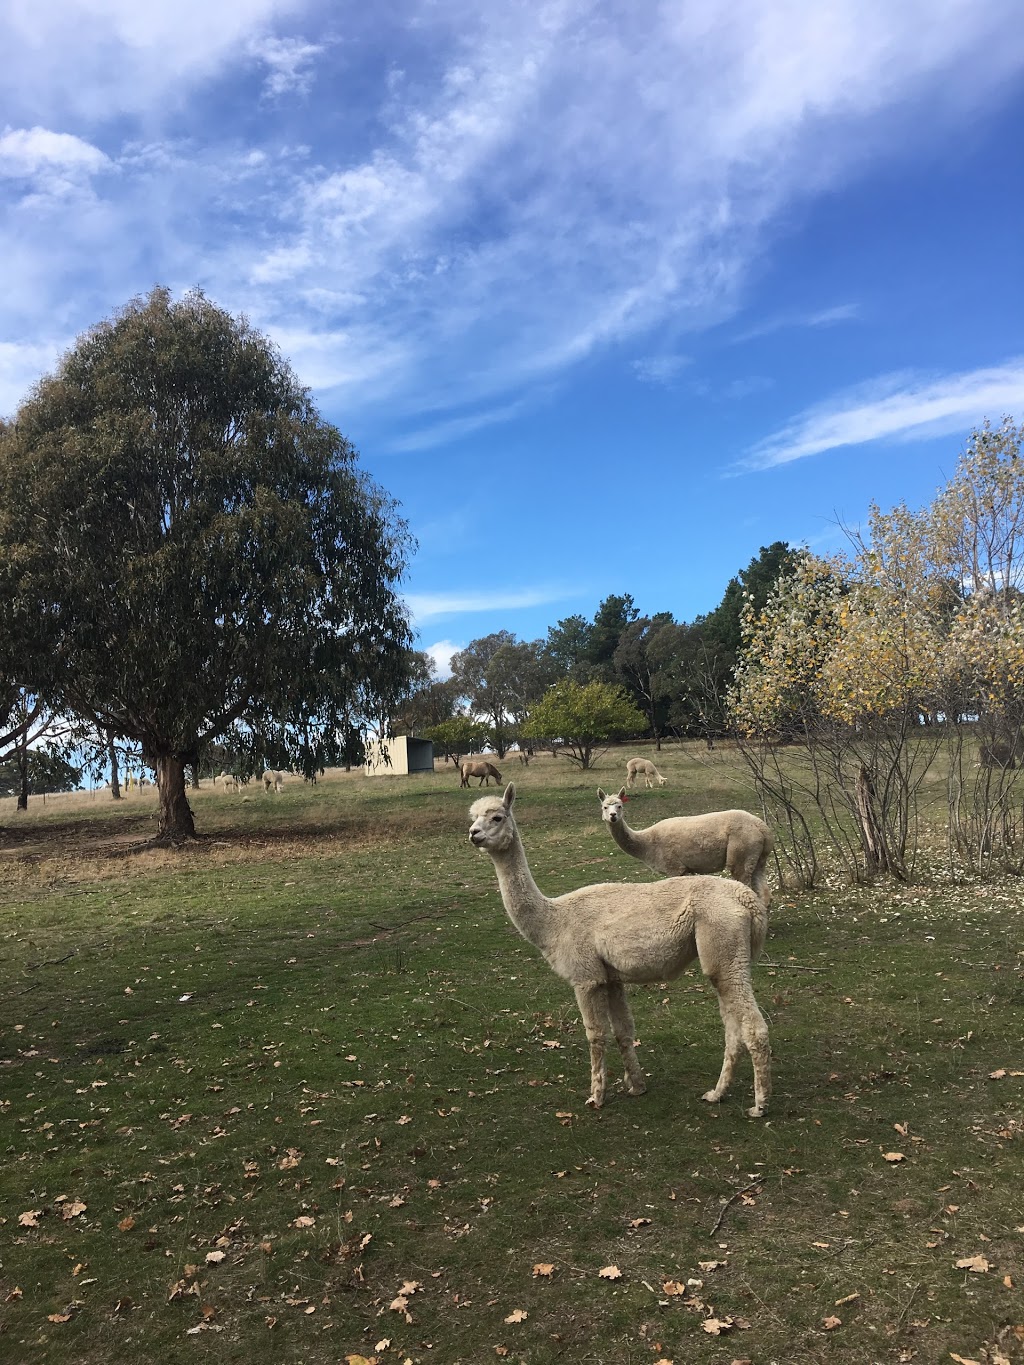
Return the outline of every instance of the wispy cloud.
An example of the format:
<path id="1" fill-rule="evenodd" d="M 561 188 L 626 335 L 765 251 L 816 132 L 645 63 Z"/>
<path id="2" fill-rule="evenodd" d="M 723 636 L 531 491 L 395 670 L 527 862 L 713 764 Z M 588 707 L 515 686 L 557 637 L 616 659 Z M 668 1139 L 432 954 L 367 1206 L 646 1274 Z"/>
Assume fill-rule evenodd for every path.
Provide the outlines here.
<path id="1" fill-rule="evenodd" d="M 413 452 L 427 449 L 461 439 L 487 427 L 504 422 L 517 415 L 527 407 L 527 400 L 522 399 L 484 411 L 454 418 L 427 426 L 406 435 L 395 438 L 389 443 L 389 450 L 396 452 Z"/>
<path id="2" fill-rule="evenodd" d="M 644 357 L 634 360 L 632 367 L 636 376 L 641 382 L 658 386 L 670 386 L 684 368 L 692 363 L 691 358 L 681 354 L 663 353 Z"/>
<path id="3" fill-rule="evenodd" d="M 26 283 L 0 302 L 0 339 L 42 342 L 26 329 L 32 316 L 78 331 L 157 279 L 181 288 L 196 283 L 279 338 L 301 375 L 347 414 L 384 409 L 400 430 L 433 412 L 430 425 L 398 439 L 403 450 L 423 449 L 517 415 L 525 395 L 590 358 L 644 337 L 669 322 L 678 336 L 727 319 L 740 305 L 750 265 L 782 211 L 915 138 L 922 105 L 933 127 L 1001 98 L 1003 77 L 1024 67 L 1024 26 L 1010 0 L 836 0 L 820 11 L 803 0 L 707 0 L 635 10 L 586 0 L 515 0 L 485 7 L 468 0 L 402 0 L 352 13 L 340 42 L 331 7 L 313 0 L 93 0 L 37 0 L 0 12 L 0 47 L 5 53 L 5 114 L 20 138 L 9 155 L 75 164 L 96 197 L 87 210 L 16 191 L 0 207 L 0 251 Z M 636 373 L 649 382 L 671 382 L 681 358 L 662 354 L 640 362 Z M 766 326 L 825 326 L 853 315 L 842 305 Z M 325 99 L 295 100 L 314 74 Z"/>
<path id="4" fill-rule="evenodd" d="M 762 337 L 785 329 L 818 328 L 833 326 L 843 322 L 856 321 L 861 315 L 861 307 L 853 302 L 804 313 L 785 313 L 765 320 L 738 333 L 731 339 L 735 342 L 742 342 Z"/>
<path id="5" fill-rule="evenodd" d="M 277 38 L 265 36 L 252 42 L 249 50 L 254 57 L 268 68 L 263 89 L 264 98 L 273 100 L 288 94 L 307 94 L 312 84 L 314 73 L 313 63 L 315 58 L 324 51 L 324 45 L 307 42 L 300 38 Z"/>
<path id="6" fill-rule="evenodd" d="M 1015 358 L 1002 365 L 960 374 L 925 378 L 906 374 L 888 375 L 805 411 L 780 430 L 756 445 L 742 463 L 745 468 L 764 469 L 828 451 L 883 439 L 906 441 L 919 440 L 967 429 L 988 417 L 996 421 L 1006 413 L 1024 413 L 1024 358 Z"/>
<path id="7" fill-rule="evenodd" d="M 436 593 L 411 593 L 404 596 L 414 623 L 418 625 L 435 618 L 488 611 L 526 609 L 564 600 L 574 594 L 564 588 L 535 588 L 531 589 L 498 589 L 492 592 Z"/>

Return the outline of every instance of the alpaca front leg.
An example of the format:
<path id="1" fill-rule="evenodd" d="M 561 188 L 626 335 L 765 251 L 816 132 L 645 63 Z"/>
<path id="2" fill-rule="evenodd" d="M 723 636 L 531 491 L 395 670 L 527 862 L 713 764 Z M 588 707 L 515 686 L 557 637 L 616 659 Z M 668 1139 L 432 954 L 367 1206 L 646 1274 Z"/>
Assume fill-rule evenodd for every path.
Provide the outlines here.
<path id="1" fill-rule="evenodd" d="M 574 987 L 590 1050 L 591 1072 L 591 1092 L 586 1102 L 589 1107 L 599 1108 L 603 1106 L 607 1082 L 606 1059 L 606 1040 L 608 1020 L 607 990 L 604 983 L 578 985 Z"/>
<path id="2" fill-rule="evenodd" d="M 646 1092 L 647 1086 L 645 1078 L 637 1060 L 635 1050 L 635 1025 L 623 984 L 618 982 L 609 984 L 608 995 L 609 1012 L 614 1034 L 621 1053 L 625 1070 L 624 1086 L 628 1094 L 637 1096 Z"/>

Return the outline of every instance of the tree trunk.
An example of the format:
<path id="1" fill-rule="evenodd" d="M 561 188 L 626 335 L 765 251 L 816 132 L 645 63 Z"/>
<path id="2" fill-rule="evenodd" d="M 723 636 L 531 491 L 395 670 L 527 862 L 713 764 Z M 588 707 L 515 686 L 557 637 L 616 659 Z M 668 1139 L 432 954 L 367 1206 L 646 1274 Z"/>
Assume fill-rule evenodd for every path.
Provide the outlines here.
<path id="1" fill-rule="evenodd" d="M 179 754 L 157 755 L 155 766 L 159 800 L 160 817 L 158 838 L 174 842 L 179 842 L 195 837 L 193 814 L 186 795 L 184 757 Z"/>
<path id="2" fill-rule="evenodd" d="M 874 789 L 867 768 L 862 764 L 859 771 L 855 789 L 856 805 L 865 860 L 865 871 L 870 878 L 880 871 L 885 872 L 890 870 L 885 841 L 880 827 L 875 808 Z"/>
<path id="3" fill-rule="evenodd" d="M 28 746 L 28 727 L 27 723 L 19 745 L 19 766 L 20 784 L 16 810 L 27 810 L 29 793 Z"/>
<path id="4" fill-rule="evenodd" d="M 108 737 L 108 750 L 110 765 L 110 784 L 112 800 L 121 800 L 119 769 L 114 737 L 111 733 Z"/>

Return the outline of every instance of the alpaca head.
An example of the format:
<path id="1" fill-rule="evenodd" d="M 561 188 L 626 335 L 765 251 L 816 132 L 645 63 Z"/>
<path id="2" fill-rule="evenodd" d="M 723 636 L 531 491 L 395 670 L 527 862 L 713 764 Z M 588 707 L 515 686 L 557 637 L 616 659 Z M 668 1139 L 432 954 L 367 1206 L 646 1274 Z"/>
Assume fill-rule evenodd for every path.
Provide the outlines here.
<path id="1" fill-rule="evenodd" d="M 658 785 L 662 787 L 666 785 L 667 779 L 662 775 L 658 772 L 657 777 Z"/>
<path id="2" fill-rule="evenodd" d="M 602 820 L 613 825 L 624 818 L 623 808 L 626 801 L 626 790 L 623 786 L 617 795 L 606 795 L 604 791 L 599 788 L 597 793 L 601 806 Z"/>
<path id="3" fill-rule="evenodd" d="M 503 852 L 511 846 L 516 836 L 516 828 L 511 812 L 515 797 L 515 787 L 510 782 L 502 797 L 492 796 L 483 797 L 474 802 L 469 810 L 472 822 L 468 837 L 473 845 L 492 854 Z"/>

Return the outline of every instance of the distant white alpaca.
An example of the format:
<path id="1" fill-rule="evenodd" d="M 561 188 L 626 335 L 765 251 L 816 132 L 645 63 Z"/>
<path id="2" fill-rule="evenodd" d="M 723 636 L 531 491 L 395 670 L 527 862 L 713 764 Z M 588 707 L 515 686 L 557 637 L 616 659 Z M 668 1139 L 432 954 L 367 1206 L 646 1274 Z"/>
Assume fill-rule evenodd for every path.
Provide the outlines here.
<path id="1" fill-rule="evenodd" d="M 732 877 L 750 887 L 767 907 L 771 903 L 765 875 L 768 856 L 773 846 L 773 836 L 764 821 L 746 811 L 732 810 L 687 817 L 673 817 L 658 822 L 643 830 L 633 830 L 624 817 L 625 787 L 616 795 L 608 796 L 598 788 L 602 817 L 619 847 L 654 870 L 668 876 L 682 876 L 697 873 L 717 873 L 727 868 Z"/>
<path id="2" fill-rule="evenodd" d="M 262 779 L 263 789 L 266 794 L 272 790 L 276 793 L 283 791 L 284 785 L 284 772 L 267 769 L 263 772 Z"/>
<path id="3" fill-rule="evenodd" d="M 665 786 L 667 779 L 658 770 L 652 761 L 644 758 L 631 758 L 627 763 L 627 785 L 631 787 L 635 786 L 636 778 L 642 775 L 645 779 L 645 786 L 650 789 L 654 785 L 652 778 L 657 780 L 659 786 Z"/>
<path id="4" fill-rule="evenodd" d="M 485 759 L 465 759 L 460 764 L 460 787 L 469 787 L 469 777 L 476 777 L 480 779 L 478 786 L 489 785 L 489 781 L 492 777 L 497 784 L 501 782 L 502 775 L 495 765 Z"/>
<path id="5" fill-rule="evenodd" d="M 625 1066 L 625 1090 L 634 1096 L 645 1092 L 646 1083 L 635 1054 L 634 1023 L 624 989 L 625 982 L 656 982 L 674 979 L 696 958 L 717 993 L 725 1034 L 725 1050 L 721 1073 L 715 1088 L 702 1097 L 716 1103 L 726 1092 L 744 1048 L 750 1053 L 754 1071 L 754 1106 L 746 1112 L 753 1118 L 764 1115 L 771 1090 L 769 1033 L 752 991 L 751 966 L 763 947 L 768 925 L 767 907 L 746 887 L 717 877 L 670 878 L 659 882 L 586 886 L 553 899 L 544 895 L 533 880 L 512 811 L 516 788 L 510 783 L 503 795 L 479 798 L 471 807 L 470 841 L 493 858 L 504 907 L 518 931 L 539 949 L 554 971 L 573 985 L 590 1046 L 591 1092 L 586 1104 L 599 1108 L 604 1102 L 607 1080 L 605 1053 L 608 1031 L 614 1036 Z"/>
<path id="6" fill-rule="evenodd" d="M 231 774 L 223 771 L 214 778 L 214 786 L 221 785 L 221 788 L 225 794 L 238 792 L 240 788 L 240 781 L 237 775 Z"/>

